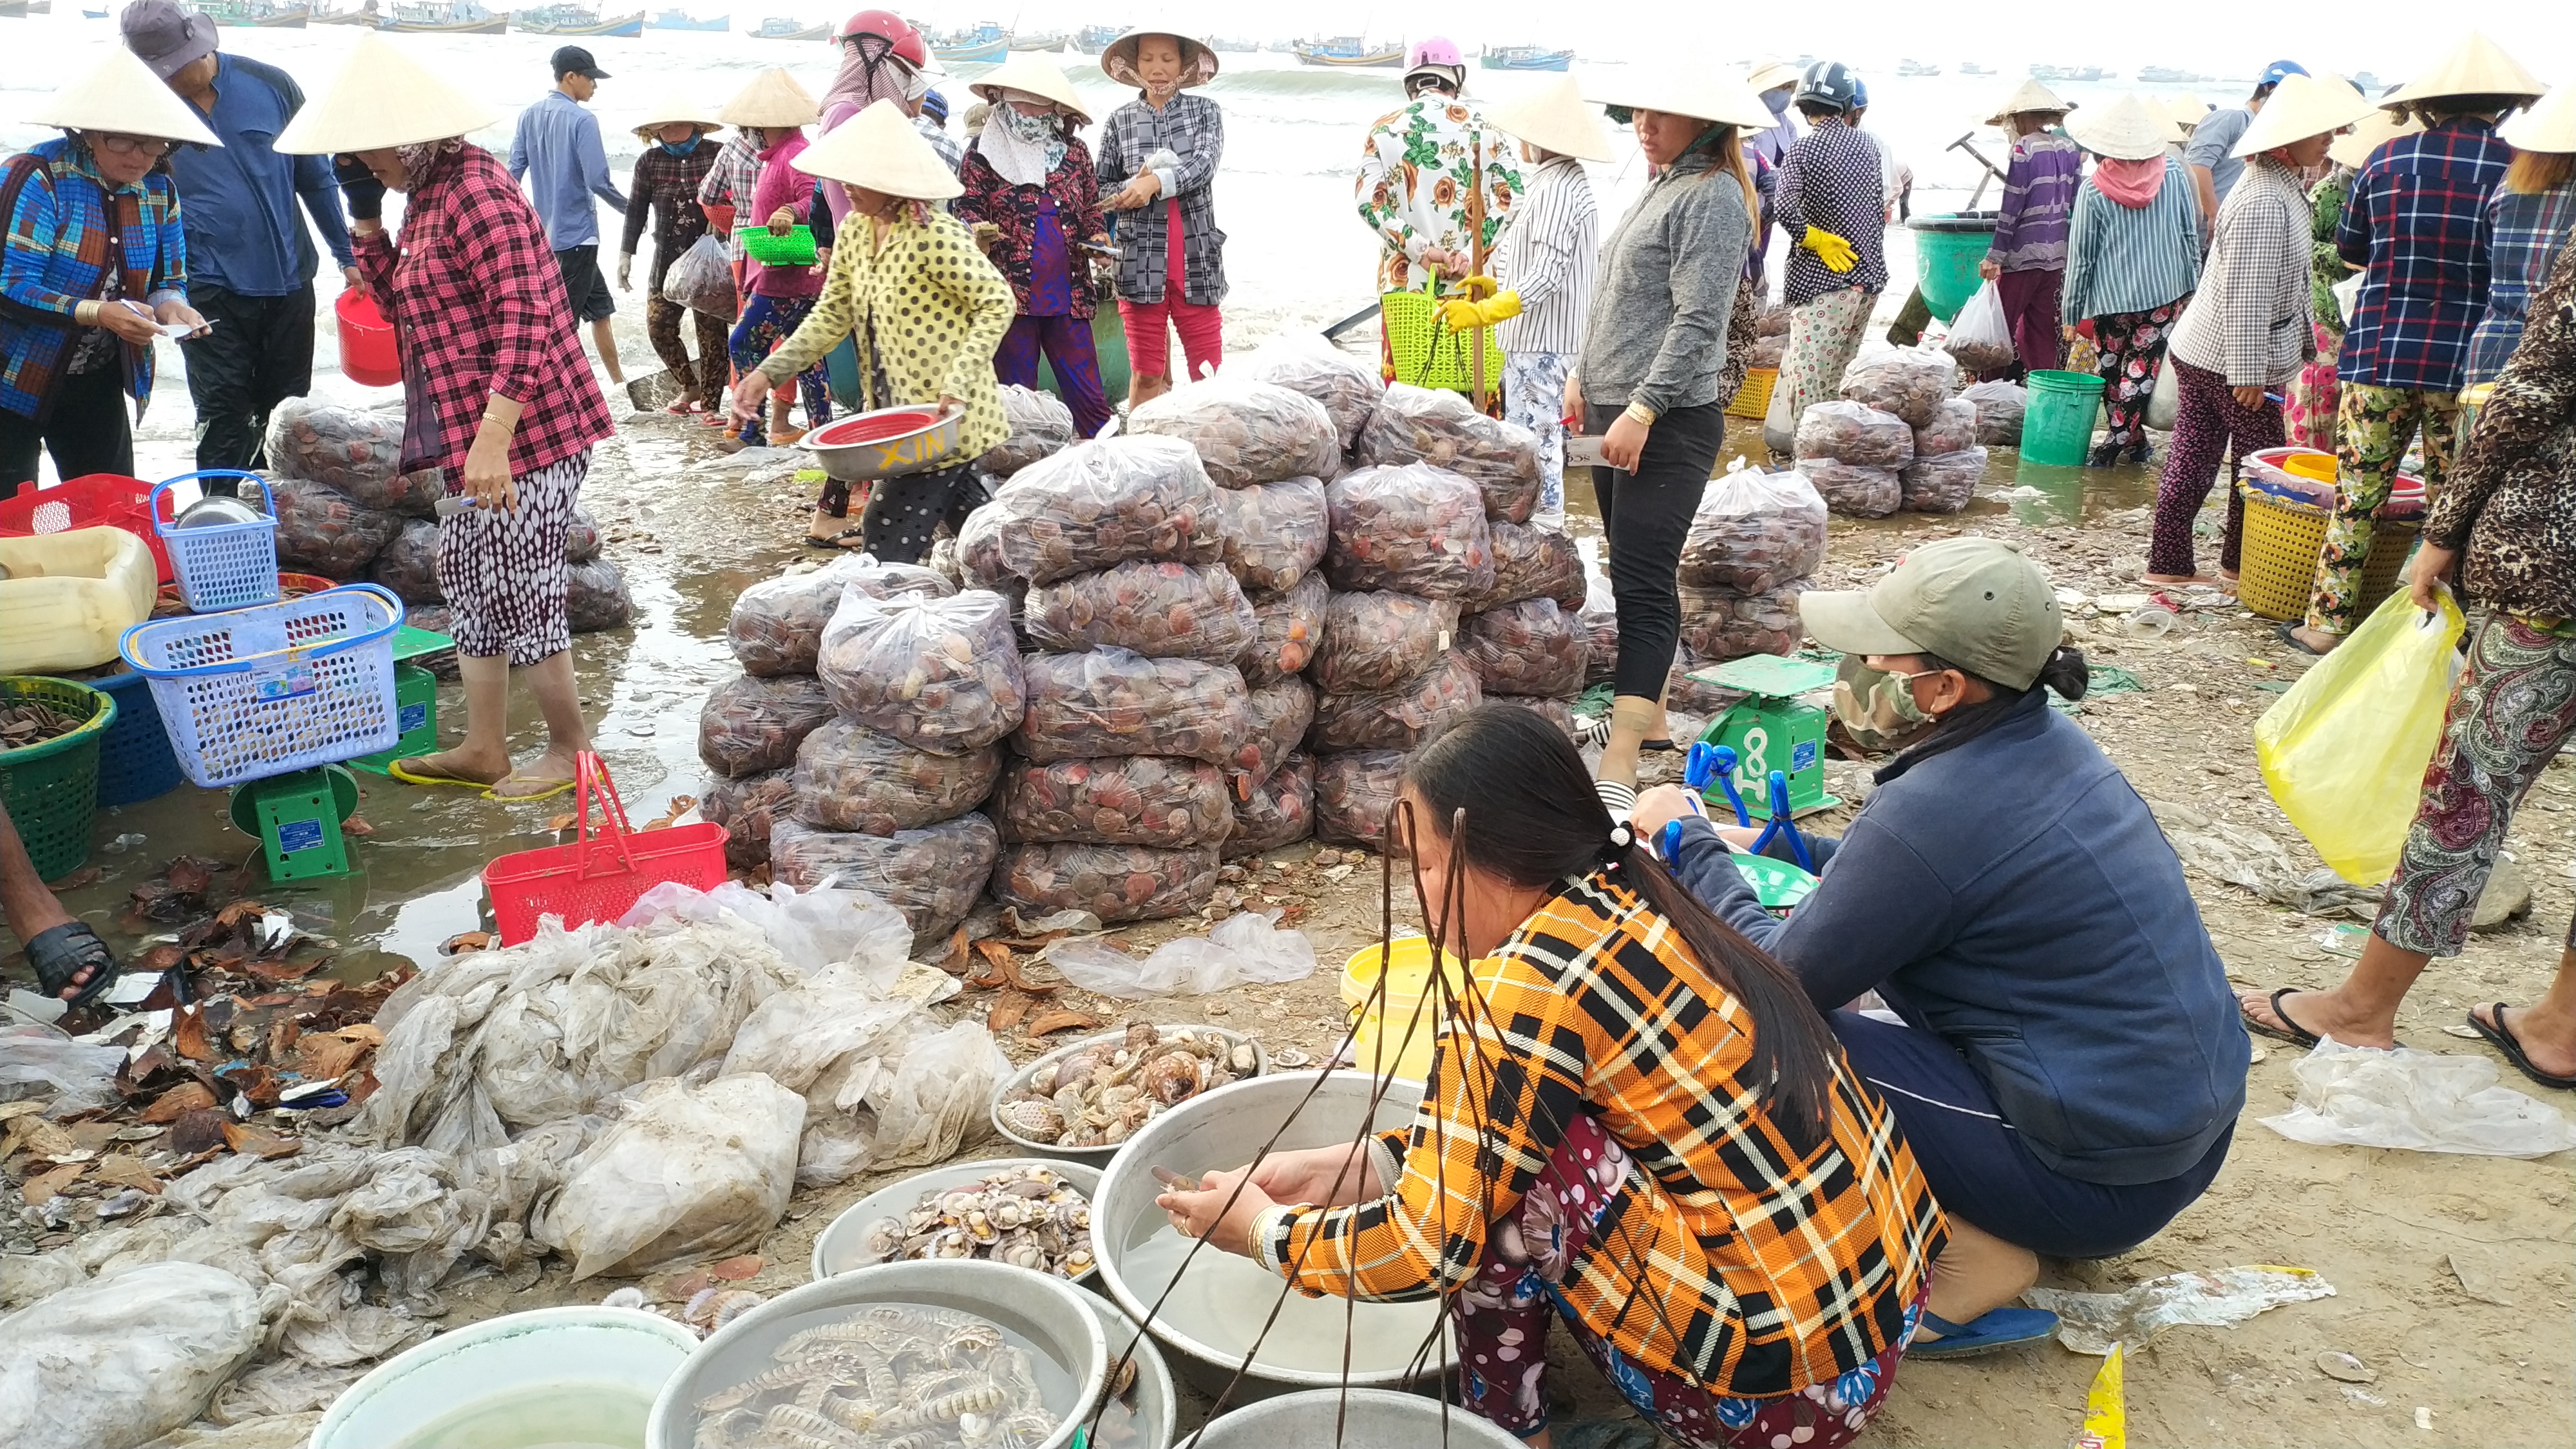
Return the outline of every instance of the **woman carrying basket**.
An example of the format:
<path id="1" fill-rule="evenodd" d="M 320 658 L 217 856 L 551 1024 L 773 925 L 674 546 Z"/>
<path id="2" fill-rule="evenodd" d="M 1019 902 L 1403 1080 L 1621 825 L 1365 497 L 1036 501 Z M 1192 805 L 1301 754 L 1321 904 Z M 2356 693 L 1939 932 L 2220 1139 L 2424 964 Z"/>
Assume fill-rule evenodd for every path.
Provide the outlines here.
<path id="1" fill-rule="evenodd" d="M 390 773 L 407 783 L 459 785 L 508 801 L 540 800 L 573 788 L 577 754 L 590 746 L 576 687 L 566 604 L 566 538 L 594 445 L 615 429 L 579 345 L 569 304 L 540 219 L 497 157 L 461 138 L 495 121 L 498 112 L 434 76 L 388 40 L 370 33 L 276 140 L 281 154 L 337 154 L 361 276 L 396 333 L 407 408 L 401 469 L 439 468 L 455 510 L 441 518 L 436 574 L 450 606 L 466 697 L 466 738 L 456 749 L 395 761 Z M 547 725 L 548 748 L 525 765 L 514 765 L 507 737 L 511 666 L 522 666 Z M 384 228 L 381 209 L 388 189 L 406 195 L 400 240 Z"/>

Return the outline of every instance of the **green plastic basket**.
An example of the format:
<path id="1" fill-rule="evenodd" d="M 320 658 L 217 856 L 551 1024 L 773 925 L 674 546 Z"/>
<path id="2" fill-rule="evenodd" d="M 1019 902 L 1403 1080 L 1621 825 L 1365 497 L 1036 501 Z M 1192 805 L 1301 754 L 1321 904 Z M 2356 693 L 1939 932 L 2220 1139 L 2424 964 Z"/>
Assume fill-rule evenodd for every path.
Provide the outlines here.
<path id="1" fill-rule="evenodd" d="M 2100 410 L 2104 384 L 2099 375 L 2053 370 L 2037 370 L 2027 374 L 2028 395 L 2020 444 L 2022 460 L 2039 465 L 2071 467 L 2084 465 L 2092 441 L 2096 417 Z"/>
<path id="2" fill-rule="evenodd" d="M 765 227 L 753 227 L 740 232 L 746 255 L 763 266 L 812 266 L 819 256 L 811 227 L 806 225 L 791 226 L 784 234 L 773 233 Z"/>
<path id="3" fill-rule="evenodd" d="M 116 715 L 115 699 L 103 691 L 69 680 L 37 676 L 0 676 L 0 705 L 35 700 L 83 718 L 83 723 L 66 735 L 17 749 L 0 749 L 0 797 L 40 879 L 50 881 L 69 875 L 83 864 L 89 853 L 96 806 L 100 745 Z"/>

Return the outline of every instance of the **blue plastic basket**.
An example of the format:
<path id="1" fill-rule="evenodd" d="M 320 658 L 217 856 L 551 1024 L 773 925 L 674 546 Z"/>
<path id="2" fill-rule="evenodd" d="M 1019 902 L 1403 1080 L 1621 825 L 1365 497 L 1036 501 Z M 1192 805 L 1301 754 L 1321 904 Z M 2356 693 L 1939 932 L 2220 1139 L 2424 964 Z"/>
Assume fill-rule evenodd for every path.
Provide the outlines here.
<path id="1" fill-rule="evenodd" d="M 251 472 L 216 468 L 178 475 L 154 486 L 150 502 L 152 521 L 170 556 L 174 580 L 187 607 L 194 613 L 209 613 L 278 601 L 281 595 L 276 548 L 276 506 L 266 482 Z M 175 504 L 170 518 L 164 518 L 163 501 L 169 490 L 179 483 L 210 478 L 244 479 L 258 486 L 266 517 L 242 523 L 179 528 L 175 521 Z"/>
<path id="2" fill-rule="evenodd" d="M 101 740 L 98 773 L 98 804 L 102 809 L 157 798 L 177 786 L 183 777 L 149 687 L 149 677 L 135 671 L 89 681 L 92 687 L 108 693 L 116 702 L 117 712 Z"/>
<path id="3" fill-rule="evenodd" d="M 356 583 L 293 600 L 212 614 L 147 621 L 127 629 L 119 644 L 127 664 L 147 676 L 180 769 L 200 787 L 218 788 L 310 767 L 354 759 L 390 747 L 400 735 L 392 639 L 405 614 L 395 595 L 378 586 Z"/>

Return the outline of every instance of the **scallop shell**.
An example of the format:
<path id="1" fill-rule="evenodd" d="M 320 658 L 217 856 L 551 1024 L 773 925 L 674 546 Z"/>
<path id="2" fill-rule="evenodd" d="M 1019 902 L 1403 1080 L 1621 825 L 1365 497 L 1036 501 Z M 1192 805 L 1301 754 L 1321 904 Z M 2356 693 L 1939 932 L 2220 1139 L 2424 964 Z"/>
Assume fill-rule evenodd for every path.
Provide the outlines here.
<path id="1" fill-rule="evenodd" d="M 680 1321 L 703 1335 L 711 1334 L 734 1318 L 765 1301 L 763 1294 L 744 1289 L 710 1287 L 699 1292 L 690 1299 L 680 1314 Z"/>
<path id="2" fill-rule="evenodd" d="M 1042 1098 L 1032 1098 L 1004 1102 L 997 1113 L 1003 1125 L 1019 1137 L 1035 1141 L 1051 1141 L 1064 1131 L 1065 1115 L 1055 1103 Z"/>

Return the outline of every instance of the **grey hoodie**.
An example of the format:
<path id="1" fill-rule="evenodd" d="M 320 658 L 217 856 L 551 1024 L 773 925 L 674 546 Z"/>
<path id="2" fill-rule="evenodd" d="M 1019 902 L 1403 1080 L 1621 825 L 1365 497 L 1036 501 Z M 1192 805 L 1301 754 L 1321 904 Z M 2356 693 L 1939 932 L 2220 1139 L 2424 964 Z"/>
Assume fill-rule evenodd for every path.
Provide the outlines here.
<path id="1" fill-rule="evenodd" d="M 1725 402 L 1717 393 L 1726 352 L 1729 316 L 1748 252 L 1750 227 L 1741 187 L 1710 150 L 1690 153 L 1658 176 L 1608 237 L 1601 254 L 1578 373 L 1586 404 L 1619 407 L 1638 402 L 1659 415 L 1684 407 Z"/>

